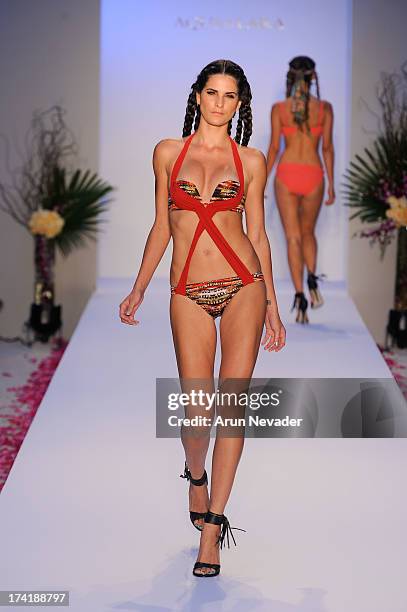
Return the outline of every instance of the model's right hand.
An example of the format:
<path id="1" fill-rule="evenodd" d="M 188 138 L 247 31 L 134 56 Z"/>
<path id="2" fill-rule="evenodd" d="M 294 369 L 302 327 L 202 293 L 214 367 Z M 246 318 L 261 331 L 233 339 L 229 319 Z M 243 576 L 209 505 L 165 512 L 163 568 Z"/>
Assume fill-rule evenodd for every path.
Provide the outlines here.
<path id="1" fill-rule="evenodd" d="M 134 319 L 135 312 L 141 304 L 144 298 L 144 294 L 140 289 L 135 289 L 120 303 L 120 316 L 121 322 L 131 325 L 136 325 L 140 322 Z"/>
<path id="2" fill-rule="evenodd" d="M 328 197 L 325 202 L 325 205 L 330 206 L 328 205 L 332 205 L 335 201 L 336 197 L 334 189 L 331 185 L 329 185 L 328 190 Z"/>

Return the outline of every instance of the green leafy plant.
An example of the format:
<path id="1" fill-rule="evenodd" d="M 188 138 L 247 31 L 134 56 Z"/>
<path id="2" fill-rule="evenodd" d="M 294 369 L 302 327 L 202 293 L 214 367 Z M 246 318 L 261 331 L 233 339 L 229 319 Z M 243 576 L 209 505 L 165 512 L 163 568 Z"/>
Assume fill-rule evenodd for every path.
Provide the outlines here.
<path id="1" fill-rule="evenodd" d="M 400 73 L 388 74 L 383 72 L 377 92 L 377 96 L 381 109 L 378 135 L 370 147 L 365 147 L 362 155 L 355 155 L 346 172 L 344 185 L 345 205 L 355 210 L 350 216 L 350 220 L 358 216 L 363 223 L 380 222 L 379 226 L 358 232 L 359 237 L 368 237 L 372 243 L 378 242 L 381 247 L 381 253 L 383 257 L 386 247 L 394 237 L 398 229 L 407 226 L 407 62 L 401 68 Z"/>
<path id="2" fill-rule="evenodd" d="M 96 236 L 100 224 L 104 222 L 100 216 L 104 211 L 108 202 L 107 195 L 112 191 L 112 187 L 100 179 L 97 174 L 86 171 L 76 170 L 70 177 L 64 168 L 54 168 L 53 179 L 49 195 L 43 201 L 43 209 L 48 210 L 58 210 L 64 220 L 63 230 L 55 236 L 55 244 L 63 255 L 67 255 L 75 248 L 84 244 L 86 238 L 92 239 Z"/>
<path id="3" fill-rule="evenodd" d="M 89 238 L 94 240 L 104 220 L 100 217 L 110 203 L 109 195 L 114 188 L 89 170 L 73 169 L 73 165 L 77 156 L 77 147 L 73 137 L 64 120 L 65 111 L 59 106 L 54 106 L 46 112 L 34 113 L 31 125 L 25 140 L 25 149 L 21 167 L 9 171 L 10 179 L 8 184 L 0 181 L 0 209 L 7 213 L 36 237 L 41 236 L 50 241 L 66 256 L 75 248 L 82 245 Z M 7 139 L 2 138 L 6 145 L 6 159 L 8 168 L 9 146 Z"/>

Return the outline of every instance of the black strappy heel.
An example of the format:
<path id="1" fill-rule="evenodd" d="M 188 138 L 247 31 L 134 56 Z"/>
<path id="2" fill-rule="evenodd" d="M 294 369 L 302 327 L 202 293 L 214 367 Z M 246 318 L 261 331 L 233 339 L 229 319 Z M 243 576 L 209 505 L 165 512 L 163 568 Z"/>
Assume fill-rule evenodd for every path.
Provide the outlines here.
<path id="1" fill-rule="evenodd" d="M 308 302 L 303 292 L 295 293 L 294 301 L 292 306 L 291 311 L 295 308 L 297 309 L 296 322 L 299 323 L 309 323 L 307 314 Z"/>
<path id="2" fill-rule="evenodd" d="M 185 461 L 184 474 L 179 475 L 182 479 L 183 477 L 195 486 L 202 486 L 208 483 L 207 473 L 205 469 L 201 478 L 197 479 L 193 479 L 190 471 L 188 467 Z M 203 526 L 197 525 L 194 521 L 205 518 L 206 512 L 202 512 L 189 511 L 190 519 L 195 528 L 202 532 Z"/>
<path id="3" fill-rule="evenodd" d="M 246 530 L 234 527 L 231 527 L 227 517 L 223 514 L 221 515 L 208 511 L 205 516 L 205 523 L 209 523 L 217 525 L 221 525 L 221 531 L 216 543 L 216 545 L 220 544 L 221 551 L 226 540 L 227 545 L 229 549 L 230 547 L 229 533 L 236 547 L 236 542 L 232 531 L 233 529 L 243 531 L 245 532 Z M 210 577 L 217 576 L 220 572 L 220 564 L 215 564 L 197 561 L 194 565 L 193 570 L 193 575 L 199 577 Z M 196 573 L 196 570 L 206 568 L 213 570 L 212 572 Z"/>
<path id="4" fill-rule="evenodd" d="M 318 281 L 323 280 L 326 276 L 325 274 L 317 275 L 309 271 L 308 275 L 307 282 L 311 300 L 311 308 L 317 308 L 323 305 L 324 301 L 322 296 L 318 287 Z"/>

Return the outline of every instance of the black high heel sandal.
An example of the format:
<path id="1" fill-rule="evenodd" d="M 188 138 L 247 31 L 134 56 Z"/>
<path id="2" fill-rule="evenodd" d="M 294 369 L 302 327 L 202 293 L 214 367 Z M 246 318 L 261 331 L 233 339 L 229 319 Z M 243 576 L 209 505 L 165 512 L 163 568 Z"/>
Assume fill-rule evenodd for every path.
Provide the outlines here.
<path id="1" fill-rule="evenodd" d="M 236 547 L 236 542 L 232 531 L 233 529 L 242 531 L 246 530 L 230 526 L 227 517 L 223 514 L 221 515 L 208 511 L 205 516 L 205 523 L 209 523 L 217 525 L 221 525 L 221 531 L 216 543 L 216 545 L 220 544 L 221 551 L 226 540 L 227 545 L 229 549 L 230 547 L 229 533 Z M 220 564 L 215 564 L 197 561 L 194 565 L 193 570 L 193 575 L 199 577 L 210 577 L 217 576 L 220 572 Z M 196 570 L 207 568 L 213 570 L 212 572 L 196 573 Z"/>
<path id="2" fill-rule="evenodd" d="M 197 479 L 193 479 L 190 471 L 185 461 L 184 473 L 179 476 L 186 479 L 195 486 L 202 486 L 208 483 L 207 473 L 205 469 L 201 478 Z M 202 512 L 189 511 L 190 519 L 195 528 L 202 532 L 203 526 L 198 525 L 194 522 L 200 519 L 204 519 L 206 515 L 206 512 Z"/>
<path id="3" fill-rule="evenodd" d="M 317 308 L 323 305 L 324 301 L 322 296 L 318 287 L 318 280 L 323 280 L 326 276 L 325 274 L 317 275 L 311 272 L 308 272 L 307 283 L 310 295 L 311 301 L 311 308 Z"/>
<path id="4" fill-rule="evenodd" d="M 295 308 L 297 309 L 296 322 L 299 323 L 309 323 L 308 315 L 307 314 L 308 302 L 303 292 L 295 293 L 294 301 L 292 306 L 291 311 Z"/>

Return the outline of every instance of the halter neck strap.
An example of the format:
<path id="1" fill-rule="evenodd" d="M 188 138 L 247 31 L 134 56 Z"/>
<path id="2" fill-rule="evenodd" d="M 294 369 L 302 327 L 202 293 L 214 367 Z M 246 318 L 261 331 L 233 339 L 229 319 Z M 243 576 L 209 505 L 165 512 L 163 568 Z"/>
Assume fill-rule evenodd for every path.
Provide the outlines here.
<path id="1" fill-rule="evenodd" d="M 239 180 L 240 187 L 239 188 L 239 196 L 241 196 L 244 191 L 244 175 L 243 166 L 238 149 L 236 142 L 228 135 L 231 145 L 233 157 Z M 170 182 L 171 186 L 175 184 L 177 177 L 190 145 L 193 138 L 196 134 L 194 131 L 185 141 L 182 149 L 174 165 L 172 170 Z"/>

